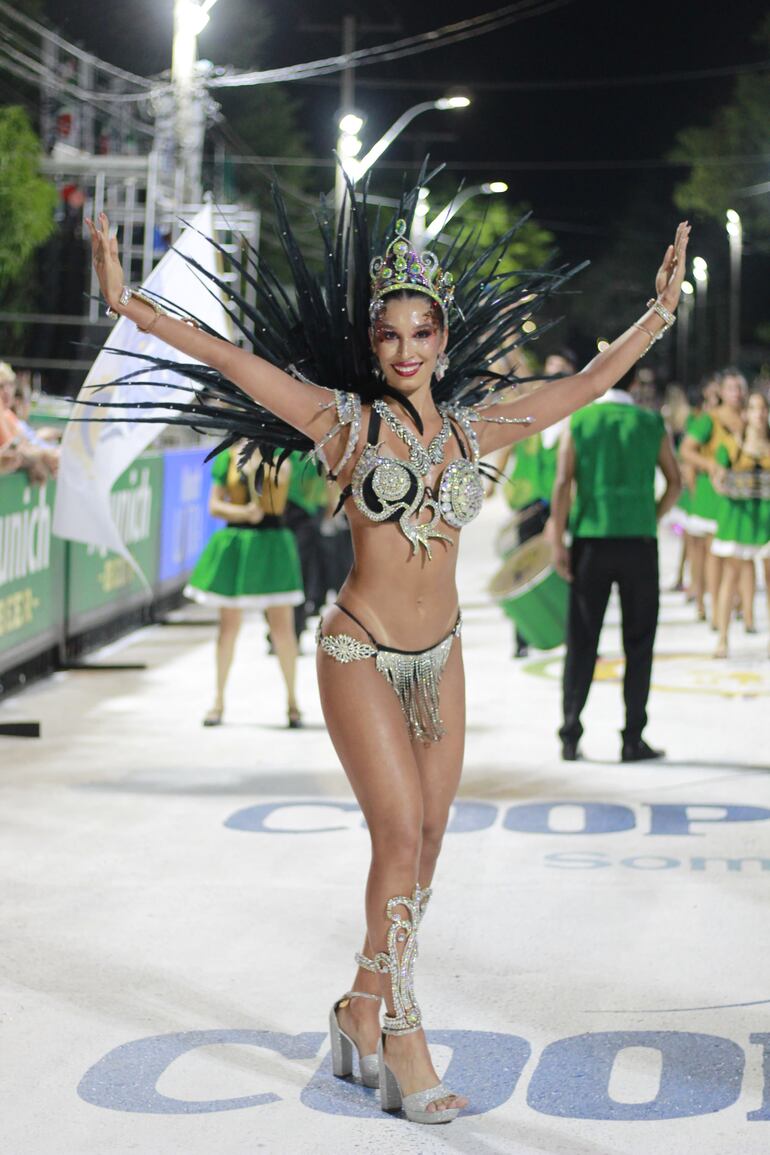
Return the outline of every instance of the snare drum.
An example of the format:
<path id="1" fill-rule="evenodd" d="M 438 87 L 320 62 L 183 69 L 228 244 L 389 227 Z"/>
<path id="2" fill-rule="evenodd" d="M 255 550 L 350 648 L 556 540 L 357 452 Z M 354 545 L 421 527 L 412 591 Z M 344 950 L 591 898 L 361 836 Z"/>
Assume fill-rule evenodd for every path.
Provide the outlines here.
<path id="1" fill-rule="evenodd" d="M 489 592 L 500 604 L 505 614 L 515 622 L 518 632 L 529 644 L 538 649 L 551 649 L 565 642 L 569 591 L 569 584 L 553 569 L 551 548 L 542 533 L 517 547 L 507 558 L 490 583 Z"/>

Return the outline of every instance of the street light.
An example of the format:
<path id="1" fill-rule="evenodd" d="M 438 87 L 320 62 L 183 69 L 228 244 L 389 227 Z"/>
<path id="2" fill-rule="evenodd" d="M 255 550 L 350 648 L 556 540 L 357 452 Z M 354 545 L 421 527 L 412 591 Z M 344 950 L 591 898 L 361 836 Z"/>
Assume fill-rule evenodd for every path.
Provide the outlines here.
<path id="1" fill-rule="evenodd" d="M 677 328 L 677 378 L 685 389 L 689 386 L 689 343 L 690 323 L 692 311 L 694 294 L 694 287 L 691 282 L 685 280 L 682 284 L 682 299 Z"/>
<path id="2" fill-rule="evenodd" d="M 433 110 L 446 111 L 467 108 L 471 103 L 470 99 L 464 96 L 442 98 L 414 105 L 400 116 L 357 164 L 357 181 L 361 178 L 373 165 L 408 124 L 423 112 Z"/>
<path id="3" fill-rule="evenodd" d="M 463 189 L 448 203 L 434 219 L 425 231 L 425 239 L 429 241 L 437 238 L 450 220 L 468 200 L 478 195 L 495 195 L 507 192 L 509 187 L 505 181 L 494 181 Z"/>
<path id="4" fill-rule="evenodd" d="M 209 14 L 217 0 L 175 0 L 172 54 L 172 80 L 176 96 L 175 132 L 177 183 L 177 198 L 186 201 L 200 201 L 200 179 L 205 121 L 202 93 L 196 90 L 197 38 L 209 22 Z"/>
<path id="5" fill-rule="evenodd" d="M 707 305 L 709 276 L 707 262 L 701 256 L 694 256 L 692 266 L 693 277 L 695 281 L 695 320 L 698 376 L 702 376 L 708 369 L 708 355 Z"/>
<path id="6" fill-rule="evenodd" d="M 730 297 L 729 320 L 729 361 L 733 363 L 738 362 L 740 349 L 741 270 L 743 239 L 741 218 L 738 212 L 729 208 L 726 212 L 726 225 L 730 254 Z"/>
<path id="7" fill-rule="evenodd" d="M 430 191 L 428 187 L 421 187 L 418 191 L 418 197 L 413 216 L 411 239 L 415 246 L 419 246 L 423 244 L 426 234 L 426 229 L 427 219 L 430 209 L 429 199 L 430 197 Z"/>

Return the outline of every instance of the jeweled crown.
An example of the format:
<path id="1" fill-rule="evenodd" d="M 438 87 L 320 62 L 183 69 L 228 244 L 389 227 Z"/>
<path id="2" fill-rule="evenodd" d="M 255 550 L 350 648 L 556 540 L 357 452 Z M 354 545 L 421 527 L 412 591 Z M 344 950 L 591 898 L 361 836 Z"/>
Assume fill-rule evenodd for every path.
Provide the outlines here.
<path id="1" fill-rule="evenodd" d="M 389 293 L 406 290 L 422 293 L 438 303 L 447 322 L 455 290 L 453 274 L 442 269 L 435 254 L 429 251 L 418 252 L 407 238 L 407 225 L 405 219 L 397 219 L 395 226 L 395 235 L 384 255 L 375 257 L 370 264 L 371 286 L 371 309 Z"/>

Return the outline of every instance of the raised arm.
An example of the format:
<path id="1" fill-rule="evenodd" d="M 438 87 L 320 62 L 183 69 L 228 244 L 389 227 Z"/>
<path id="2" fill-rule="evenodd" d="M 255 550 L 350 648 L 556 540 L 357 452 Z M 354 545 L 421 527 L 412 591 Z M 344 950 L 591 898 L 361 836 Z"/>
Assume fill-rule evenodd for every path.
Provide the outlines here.
<path id="1" fill-rule="evenodd" d="M 334 412 L 322 408 L 329 400 L 328 391 L 317 386 L 299 381 L 256 355 L 240 348 L 228 341 L 208 334 L 188 323 L 159 312 L 145 301 L 126 294 L 116 238 L 110 235 L 108 217 L 101 213 L 98 228 L 91 219 L 86 220 L 91 236 L 93 260 L 103 295 L 110 309 L 134 322 L 140 329 L 152 332 L 153 336 L 190 357 L 217 370 L 265 408 L 315 441 L 319 441 L 335 422 Z"/>
<path id="2" fill-rule="evenodd" d="M 670 325 L 665 319 L 667 314 L 673 314 L 678 304 L 686 268 L 686 254 L 690 231 L 689 223 L 681 222 L 677 229 L 674 243 L 668 247 L 655 279 L 656 298 L 644 315 L 577 374 L 546 382 L 538 389 L 524 397 L 490 407 L 488 416 L 503 418 L 533 418 L 529 425 L 513 425 L 484 423 L 478 432 L 482 455 L 520 440 L 553 424 L 600 397 L 624 375 Z"/>

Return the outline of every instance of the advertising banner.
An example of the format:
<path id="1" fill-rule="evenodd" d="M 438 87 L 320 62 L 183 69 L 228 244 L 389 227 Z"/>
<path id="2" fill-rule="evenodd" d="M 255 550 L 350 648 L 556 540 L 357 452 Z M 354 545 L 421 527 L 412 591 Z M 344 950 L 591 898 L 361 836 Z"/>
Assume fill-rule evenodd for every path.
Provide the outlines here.
<path id="1" fill-rule="evenodd" d="M 164 454 L 163 494 L 158 581 L 161 585 L 181 581 L 190 573 L 211 535 L 222 523 L 211 517 L 208 511 L 211 465 L 203 465 L 210 446 L 199 448 L 168 450 Z"/>
<path id="2" fill-rule="evenodd" d="M 101 547 L 70 543 L 68 585 L 68 631 L 73 634 L 115 614 L 115 609 L 130 608 L 143 601 L 149 601 L 152 595 L 137 575 L 135 567 L 120 555 Z M 163 494 L 163 455 L 149 455 L 139 459 L 118 479 L 111 494 L 111 516 L 134 560 L 151 586 L 157 582 L 162 498 Z"/>
<path id="3" fill-rule="evenodd" d="M 63 591 L 64 543 L 51 533 L 55 485 L 51 482 L 44 485 L 31 485 L 24 472 L 0 478 L 0 656 L 7 669 L 17 656 L 19 661 L 47 649 L 58 641 L 63 629 Z"/>
<path id="4" fill-rule="evenodd" d="M 63 439 L 55 515 L 55 532 L 64 538 L 101 548 L 108 548 L 125 559 L 130 568 L 137 556 L 120 536 L 120 528 L 113 519 L 111 493 L 115 481 L 156 438 L 169 411 L 157 408 L 153 415 L 161 424 L 150 424 L 126 418 L 131 411 L 110 407 L 128 402 L 162 406 L 164 401 L 189 399 L 190 382 L 169 370 L 155 369 L 134 355 L 168 355 L 168 347 L 123 317 L 117 323 L 84 382 Z M 212 208 L 207 204 L 143 284 L 159 299 L 181 303 L 190 314 L 225 336 L 230 334 L 229 317 L 211 284 L 187 262 L 186 257 L 194 259 L 204 270 L 219 271 L 219 255 L 207 238 L 213 234 Z M 96 410 L 81 402 L 99 403 L 103 408 Z M 176 352 L 178 362 L 192 360 Z M 151 574 L 145 573 L 148 582 L 152 584 Z"/>

